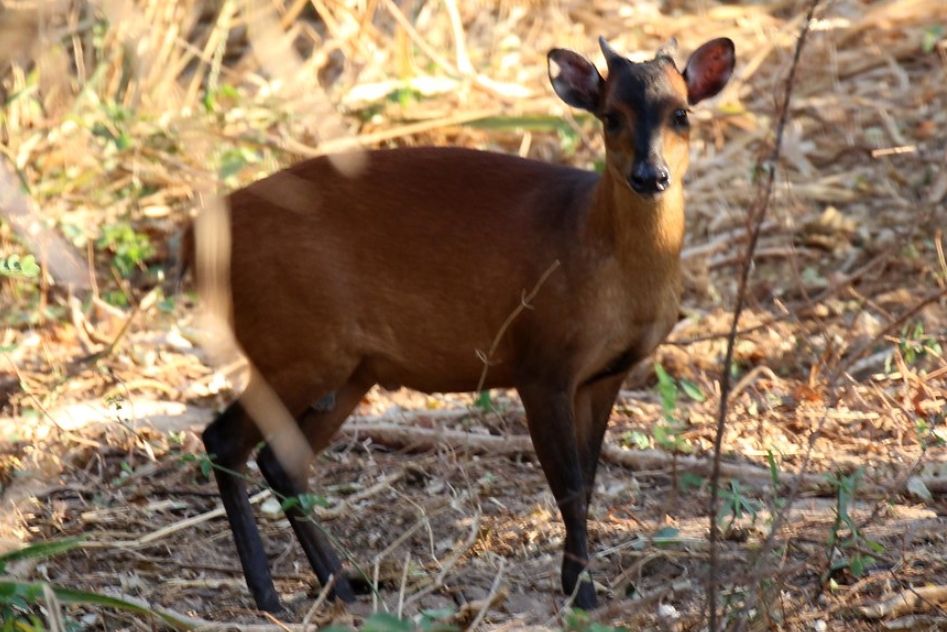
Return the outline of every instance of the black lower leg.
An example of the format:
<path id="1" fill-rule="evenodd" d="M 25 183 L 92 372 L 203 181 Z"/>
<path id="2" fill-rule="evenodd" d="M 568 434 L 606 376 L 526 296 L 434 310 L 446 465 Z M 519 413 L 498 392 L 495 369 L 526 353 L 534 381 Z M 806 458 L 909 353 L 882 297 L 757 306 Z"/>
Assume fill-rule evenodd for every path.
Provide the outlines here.
<path id="1" fill-rule="evenodd" d="M 594 586 L 588 573 L 589 557 L 588 553 L 586 519 L 587 509 L 584 492 L 577 492 L 580 499 L 574 502 L 558 499 L 566 533 L 561 579 L 564 593 L 575 596 L 573 603 L 578 607 L 588 610 L 596 607 L 597 601 Z"/>
<path id="2" fill-rule="evenodd" d="M 247 585 L 259 609 L 275 613 L 280 612 L 282 607 L 273 583 L 263 544 L 256 526 L 243 479 L 241 475 L 250 451 L 258 439 L 255 428 L 238 403 L 234 403 L 204 430 L 203 437 L 205 447 L 215 466 L 214 472 L 220 494 L 233 535 L 239 558 L 244 571 Z"/>
<path id="3" fill-rule="evenodd" d="M 327 537 L 302 510 L 297 503 L 286 510 L 286 515 L 309 562 L 321 583 L 325 586 L 333 575 L 335 579 L 332 595 L 348 603 L 353 602 L 355 598 L 352 588 L 347 578 L 342 574 L 340 561 Z M 294 480 L 284 469 L 268 444 L 259 453 L 257 461 L 264 478 L 276 493 L 283 498 L 297 497 L 304 492 L 305 488 L 303 484 Z"/>
<path id="4" fill-rule="evenodd" d="M 563 390 L 539 388 L 535 389 L 519 388 L 527 416 L 529 428 L 534 447 L 561 513 L 566 532 L 561 578 L 564 592 L 568 594 L 575 594 L 574 604 L 584 609 L 592 608 L 597 604 L 593 583 L 582 579 L 588 565 L 588 556 L 586 522 L 587 513 L 586 492 L 574 424 L 574 395 Z"/>

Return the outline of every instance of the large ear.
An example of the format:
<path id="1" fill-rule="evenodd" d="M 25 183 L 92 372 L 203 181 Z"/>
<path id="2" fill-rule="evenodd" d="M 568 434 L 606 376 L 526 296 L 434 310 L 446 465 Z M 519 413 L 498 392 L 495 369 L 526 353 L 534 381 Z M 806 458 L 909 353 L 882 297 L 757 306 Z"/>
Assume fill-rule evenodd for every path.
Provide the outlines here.
<path id="1" fill-rule="evenodd" d="M 718 38 L 707 42 L 698 48 L 688 59 L 683 75 L 688 89 L 688 103 L 693 105 L 720 92 L 731 76 L 735 63 L 735 45 L 729 38 Z"/>
<path id="2" fill-rule="evenodd" d="M 571 106 L 587 110 L 594 113 L 598 108 L 604 85 L 604 81 L 593 64 L 588 60 L 579 54 L 567 49 L 552 49 L 547 56 L 549 78 L 556 93 L 562 100 Z"/>

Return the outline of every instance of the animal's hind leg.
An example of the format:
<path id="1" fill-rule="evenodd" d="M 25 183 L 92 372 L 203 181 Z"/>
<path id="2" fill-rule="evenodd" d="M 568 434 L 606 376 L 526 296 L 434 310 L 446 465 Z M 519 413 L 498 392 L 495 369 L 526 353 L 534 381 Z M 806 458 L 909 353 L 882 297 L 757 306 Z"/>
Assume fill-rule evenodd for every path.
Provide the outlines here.
<path id="1" fill-rule="evenodd" d="M 312 518 L 296 503 L 286 511 L 286 515 L 309 562 L 323 586 L 334 576 L 335 580 L 333 595 L 346 602 L 353 602 L 355 596 L 349 581 L 341 572 L 341 564 L 335 551 L 322 529 L 314 523 Z M 318 455 L 328 444 L 335 433 L 371 386 L 371 384 L 352 379 L 335 393 L 324 397 L 298 418 L 299 427 L 308 440 L 314 454 Z M 270 446 L 266 445 L 260 452 L 257 458 L 258 465 L 268 483 L 281 498 L 297 497 L 308 489 L 307 480 L 307 468 L 297 471 L 287 471 L 276 456 Z"/>
<path id="2" fill-rule="evenodd" d="M 238 401 L 232 404 L 205 429 L 202 436 L 207 453 L 211 456 L 215 465 L 214 473 L 234 538 L 236 547 L 244 572 L 247 585 L 259 609 L 275 613 L 281 611 L 281 605 L 273 583 L 267 559 L 248 498 L 243 473 L 249 455 L 262 438 L 257 427 Z"/>

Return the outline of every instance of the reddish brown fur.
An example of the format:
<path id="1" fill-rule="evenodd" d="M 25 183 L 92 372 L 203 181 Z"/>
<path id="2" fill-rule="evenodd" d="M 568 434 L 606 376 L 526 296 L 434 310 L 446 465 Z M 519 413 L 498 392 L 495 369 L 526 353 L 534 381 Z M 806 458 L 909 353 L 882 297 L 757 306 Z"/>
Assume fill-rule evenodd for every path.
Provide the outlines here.
<path id="1" fill-rule="evenodd" d="M 649 352 L 675 320 L 677 311 L 678 259 L 684 229 L 680 186 L 655 201 L 642 200 L 608 174 L 600 180 L 586 172 L 503 155 L 457 149 L 420 148 L 368 153 L 366 170 L 351 180 L 338 173 L 327 158 L 305 162 L 233 194 L 230 201 L 234 257 L 231 261 L 235 335 L 252 361 L 292 411 L 299 412 L 318 397 L 342 386 L 357 370 L 368 381 L 431 392 L 474 390 L 484 367 L 477 353 L 488 350 L 505 320 L 556 259 L 561 263 L 540 289 L 531 309 L 523 311 L 500 342 L 487 373 L 487 387 L 514 386 L 538 370 L 558 372 L 564 386 L 576 387 L 627 348 L 641 357 Z"/>

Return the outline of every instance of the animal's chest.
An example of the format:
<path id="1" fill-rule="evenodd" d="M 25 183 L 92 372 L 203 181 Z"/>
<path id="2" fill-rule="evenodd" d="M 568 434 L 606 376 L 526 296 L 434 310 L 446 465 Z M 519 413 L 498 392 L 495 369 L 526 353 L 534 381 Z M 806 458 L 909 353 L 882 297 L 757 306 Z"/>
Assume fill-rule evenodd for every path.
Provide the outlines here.
<path id="1" fill-rule="evenodd" d="M 676 275 L 672 273 L 643 283 L 639 280 L 621 284 L 614 283 L 600 286 L 597 292 L 589 298 L 587 322 L 583 336 L 590 352 L 583 362 L 585 375 L 593 377 L 622 373 L 653 351 L 665 338 L 677 320 L 679 304 L 680 284 Z"/>

